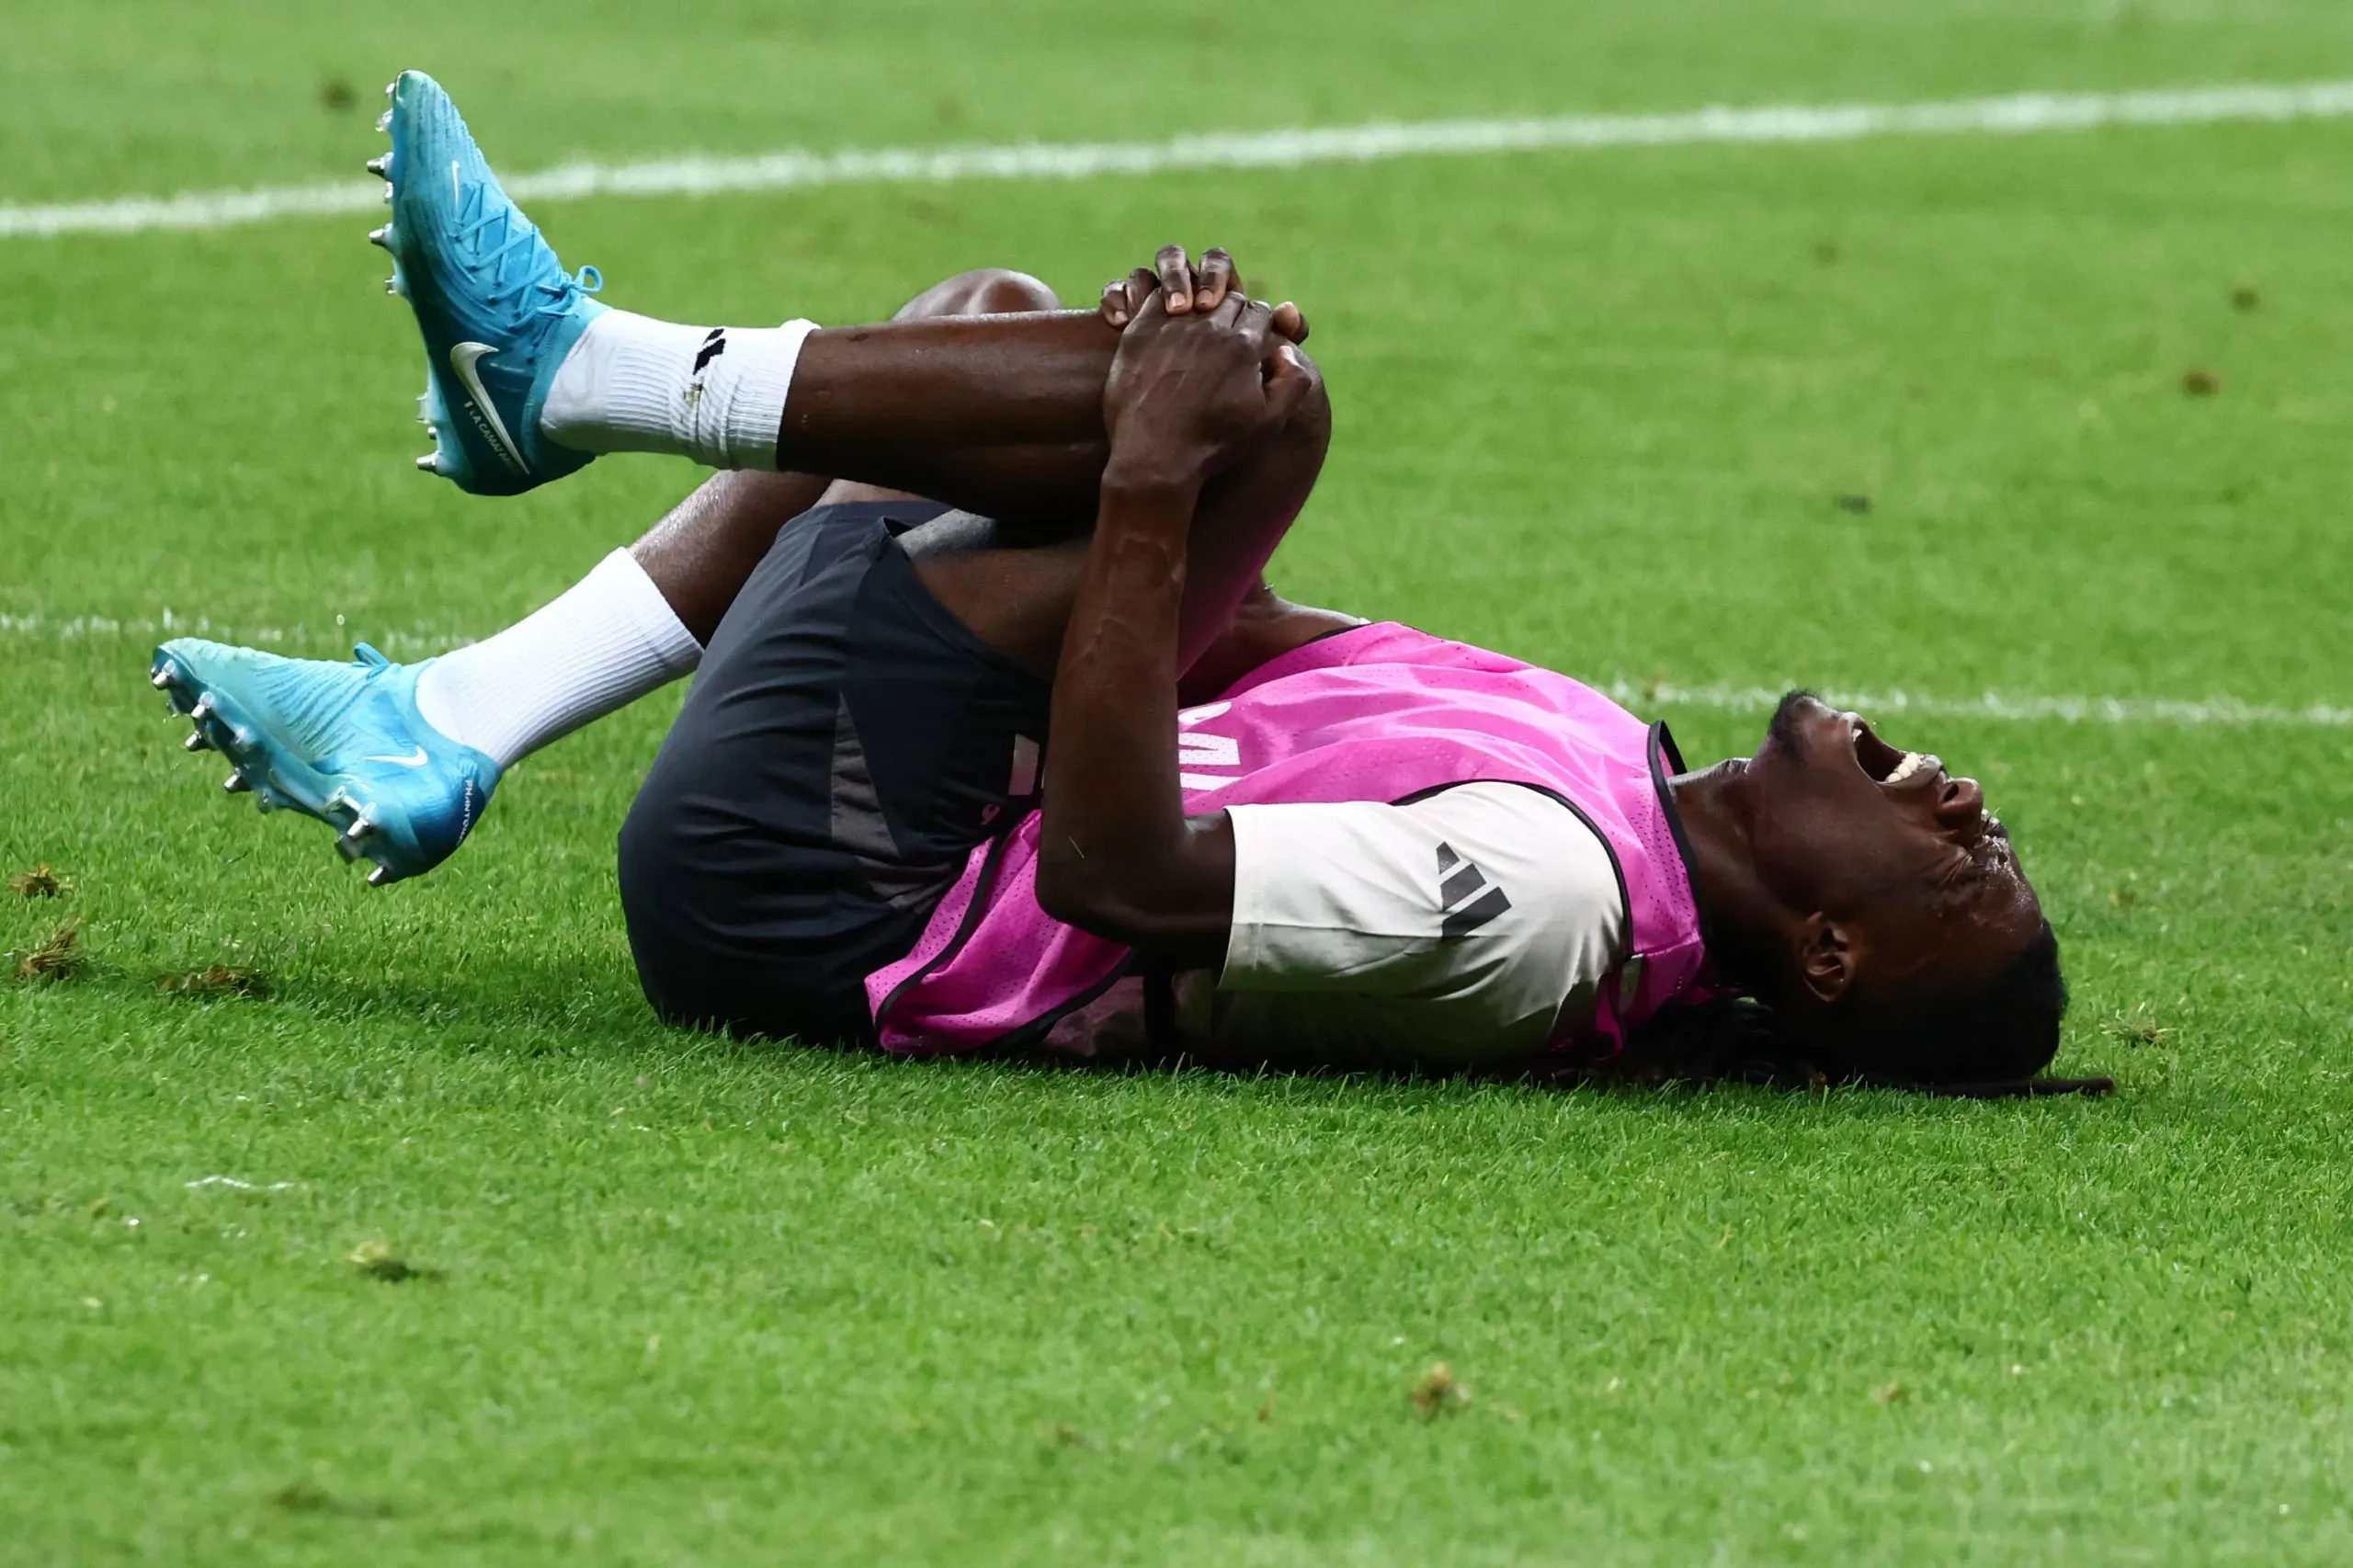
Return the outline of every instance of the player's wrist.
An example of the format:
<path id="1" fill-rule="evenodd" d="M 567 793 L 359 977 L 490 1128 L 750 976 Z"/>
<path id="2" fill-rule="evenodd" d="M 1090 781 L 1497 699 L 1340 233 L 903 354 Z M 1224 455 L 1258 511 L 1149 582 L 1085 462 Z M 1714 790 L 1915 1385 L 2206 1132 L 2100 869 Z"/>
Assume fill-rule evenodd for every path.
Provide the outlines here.
<path id="1" fill-rule="evenodd" d="M 1143 449 L 1124 450 L 1116 443 L 1100 481 L 1100 491 L 1107 506 L 1115 500 L 1141 504 L 1183 505 L 1188 516 L 1206 479 L 1206 460 L 1177 450 Z"/>

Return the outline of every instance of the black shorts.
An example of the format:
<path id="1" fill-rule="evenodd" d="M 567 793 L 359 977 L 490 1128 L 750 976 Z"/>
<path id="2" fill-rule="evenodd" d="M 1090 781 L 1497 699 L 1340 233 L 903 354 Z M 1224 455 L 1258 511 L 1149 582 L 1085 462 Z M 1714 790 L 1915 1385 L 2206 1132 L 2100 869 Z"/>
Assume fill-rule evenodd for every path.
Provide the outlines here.
<path id="1" fill-rule="evenodd" d="M 661 749 L 620 833 L 620 885 L 632 949 L 646 997 L 666 1021 L 830 1041 L 871 1038 L 862 977 L 906 954 L 977 844 L 1012 821 L 1031 794 L 1050 708 L 1050 684 L 987 646 L 924 588 L 895 536 L 947 510 L 927 502 L 819 506 L 787 524 L 713 635 L 685 707 Z"/>

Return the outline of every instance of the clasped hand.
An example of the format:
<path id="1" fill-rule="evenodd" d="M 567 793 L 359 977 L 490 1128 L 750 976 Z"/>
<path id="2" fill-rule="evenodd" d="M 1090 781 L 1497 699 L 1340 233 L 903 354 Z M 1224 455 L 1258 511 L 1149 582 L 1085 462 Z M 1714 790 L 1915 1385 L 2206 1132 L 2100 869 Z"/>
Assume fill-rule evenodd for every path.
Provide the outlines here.
<path id="1" fill-rule="evenodd" d="M 1103 393 L 1105 420 L 1111 445 L 1106 485 L 1195 489 L 1292 416 L 1313 383 L 1296 344 L 1306 335 L 1306 324 L 1294 304 L 1271 307 L 1245 294 L 1230 256 L 1219 248 L 1204 254 L 1199 269 L 1191 267 L 1181 246 L 1164 247 L 1154 265 L 1106 286 L 1102 305 L 1105 320 L 1123 333 Z"/>

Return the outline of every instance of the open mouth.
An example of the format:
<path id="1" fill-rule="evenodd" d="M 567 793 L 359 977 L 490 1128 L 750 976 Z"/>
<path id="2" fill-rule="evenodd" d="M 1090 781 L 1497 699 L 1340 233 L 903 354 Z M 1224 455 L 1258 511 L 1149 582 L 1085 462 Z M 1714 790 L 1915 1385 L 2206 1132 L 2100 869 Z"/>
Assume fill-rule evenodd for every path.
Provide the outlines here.
<path id="1" fill-rule="evenodd" d="M 1931 754 L 1898 750 L 1881 740 L 1859 717 L 1847 716 L 1856 760 L 1866 775 L 1881 785 L 1901 785 L 1925 773 L 1941 772 L 1942 761 Z"/>

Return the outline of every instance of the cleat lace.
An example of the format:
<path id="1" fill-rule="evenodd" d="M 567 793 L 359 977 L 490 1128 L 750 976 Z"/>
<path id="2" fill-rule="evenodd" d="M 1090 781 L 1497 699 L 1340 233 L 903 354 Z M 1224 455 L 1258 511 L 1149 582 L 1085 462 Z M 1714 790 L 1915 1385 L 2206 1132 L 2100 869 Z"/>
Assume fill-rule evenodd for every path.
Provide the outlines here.
<path id="1" fill-rule="evenodd" d="M 598 293 L 602 286 L 601 275 L 593 265 L 584 265 L 576 274 L 566 276 L 559 270 L 554 278 L 535 279 L 534 287 L 549 296 L 534 304 L 533 312 L 539 315 L 559 315 L 569 312 L 578 295 Z"/>
<path id="2" fill-rule="evenodd" d="M 472 258 L 467 263 L 470 272 L 487 280 L 491 301 L 533 293 L 540 296 L 529 306 L 532 315 L 561 315 L 571 309 L 577 295 L 597 293 L 603 285 L 600 272 L 593 266 L 583 266 L 576 274 L 565 275 L 537 227 L 503 196 L 494 206 L 490 197 L 491 184 L 478 181 L 464 191 L 459 214 L 463 250 Z"/>

